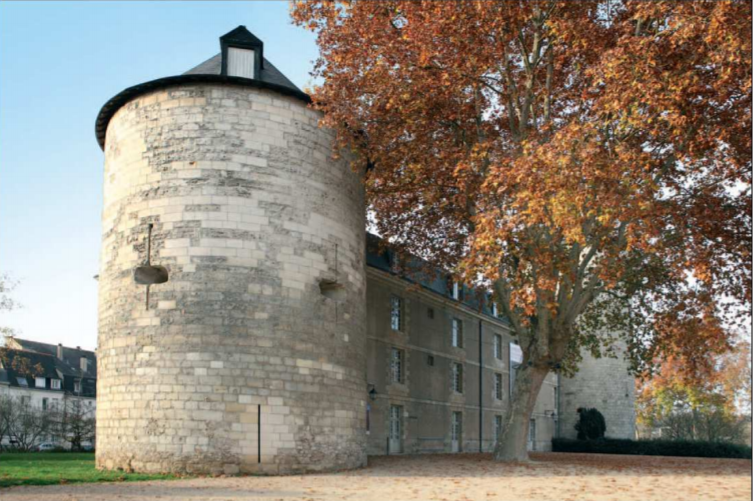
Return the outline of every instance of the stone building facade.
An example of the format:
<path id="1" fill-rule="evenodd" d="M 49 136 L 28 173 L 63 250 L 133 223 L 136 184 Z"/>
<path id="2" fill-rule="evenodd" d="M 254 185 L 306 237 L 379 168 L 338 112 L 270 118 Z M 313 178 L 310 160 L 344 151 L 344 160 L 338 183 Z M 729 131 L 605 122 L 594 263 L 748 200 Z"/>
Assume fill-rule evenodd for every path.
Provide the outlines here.
<path id="1" fill-rule="evenodd" d="M 126 89 L 106 103 L 97 118 L 97 137 L 105 153 L 103 233 L 99 279 L 99 365 L 97 467 L 144 471 L 282 473 L 352 468 L 366 464 L 366 454 L 488 449 L 492 443 L 494 422 L 509 395 L 510 341 L 503 320 L 425 287 L 425 292 L 404 289 L 408 282 L 379 267 L 378 259 L 367 268 L 364 201 L 359 175 L 351 170 L 347 159 L 333 160 L 332 133 L 318 127 L 319 113 L 308 108 L 309 98 L 263 57 L 263 43 L 241 26 L 220 38 L 221 53 L 182 75 L 155 80 Z M 532 447 L 545 448 L 554 431 L 557 378 L 551 375 L 541 395 Z M 393 347 L 403 352 L 403 382 L 392 381 Z M 447 327 L 462 322 L 462 347 L 447 345 Z M 402 324 L 390 329 L 394 296 L 402 300 Z M 486 354 L 495 334 L 500 336 L 498 359 Z"/>
<path id="2" fill-rule="evenodd" d="M 635 438 L 635 380 L 627 374 L 627 365 L 624 358 L 596 358 L 584 352 L 582 361 L 579 365 L 579 371 L 571 378 L 562 378 L 560 405 L 560 436 L 564 438 L 577 438 L 575 425 L 579 417 L 577 410 L 581 408 L 596 407 L 604 416 L 607 427 L 605 435 L 610 438 Z"/>

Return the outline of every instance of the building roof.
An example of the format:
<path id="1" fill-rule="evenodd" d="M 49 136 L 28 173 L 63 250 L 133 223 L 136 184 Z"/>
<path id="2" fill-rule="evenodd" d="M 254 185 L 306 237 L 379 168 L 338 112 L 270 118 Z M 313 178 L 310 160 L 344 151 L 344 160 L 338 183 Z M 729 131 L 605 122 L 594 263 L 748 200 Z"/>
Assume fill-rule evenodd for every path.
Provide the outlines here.
<path id="1" fill-rule="evenodd" d="M 53 357 L 56 368 L 64 375 L 80 377 L 97 378 L 97 372 L 96 353 L 92 351 L 82 349 L 79 347 L 73 348 L 62 345 L 62 359 L 57 359 L 58 345 L 51 344 L 28 340 L 21 339 L 14 337 L 8 337 L 8 348 L 17 349 L 49 355 Z M 87 370 L 84 374 L 80 367 L 82 357 L 86 357 L 89 361 L 87 365 Z"/>
<path id="2" fill-rule="evenodd" d="M 424 290 L 447 299 L 452 297 L 453 280 L 451 275 L 443 271 L 433 268 L 431 264 L 415 256 L 401 256 L 399 260 L 395 251 L 384 245 L 382 239 L 376 235 L 368 233 L 367 238 L 367 246 L 366 265 L 393 275 L 412 284 L 419 285 Z M 478 288 L 474 289 L 460 284 L 461 298 L 457 303 L 509 325 L 506 318 L 493 315 L 492 303 L 489 292 Z M 397 268 L 398 260 L 400 264 L 398 273 Z"/>
<path id="3" fill-rule="evenodd" d="M 271 84 L 287 88 L 292 91 L 304 94 L 299 88 L 283 74 L 268 60 L 264 58 L 259 80 Z M 222 53 L 217 54 L 182 74 L 184 75 L 221 75 Z"/>
<path id="4" fill-rule="evenodd" d="M 164 77 L 130 87 L 122 91 L 105 103 L 98 114 L 95 124 L 95 134 L 100 147 L 104 150 L 107 126 L 118 109 L 136 97 L 155 90 L 173 86 L 194 83 L 225 84 L 267 89 L 275 91 L 281 94 L 298 98 L 307 103 L 311 102 L 311 98 L 297 87 L 270 62 L 262 56 L 258 77 L 252 79 L 225 75 L 222 71 L 222 52 L 180 75 Z M 232 41 L 240 40 L 256 45 L 261 44 L 260 51 L 262 55 L 263 43 L 242 26 L 240 26 L 220 38 Z"/>
<path id="5" fill-rule="evenodd" d="M 0 360 L 3 374 L 0 381 L 15 387 L 25 387 L 34 388 L 33 380 L 37 377 L 54 378 L 60 378 L 56 370 L 55 357 L 46 354 L 30 351 L 11 349 L 6 349 L 3 354 L 3 360 Z M 26 384 L 21 384 L 21 380 L 25 380 Z"/>

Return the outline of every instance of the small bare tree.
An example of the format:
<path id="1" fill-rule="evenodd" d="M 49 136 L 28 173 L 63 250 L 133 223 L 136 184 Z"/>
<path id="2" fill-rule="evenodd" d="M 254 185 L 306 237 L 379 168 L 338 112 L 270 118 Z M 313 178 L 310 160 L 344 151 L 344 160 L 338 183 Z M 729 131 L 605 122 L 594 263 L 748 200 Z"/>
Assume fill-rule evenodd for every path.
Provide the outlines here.
<path id="1" fill-rule="evenodd" d="M 12 412 L 13 400 L 9 395 L 0 395 L 0 450 L 2 449 L 2 445 L 6 440 L 10 440 L 10 436 L 9 433 L 11 420 L 10 416 Z"/>
<path id="2" fill-rule="evenodd" d="M 63 409 L 60 417 L 61 431 L 60 436 L 65 440 L 70 443 L 72 450 L 81 450 L 83 443 L 88 442 L 94 443 L 95 438 L 96 428 L 95 415 L 94 410 L 90 403 L 79 398 L 74 398 L 66 397 L 63 402 Z"/>
<path id="3" fill-rule="evenodd" d="M 21 451 L 29 451 L 42 439 L 54 431 L 54 413 L 44 410 L 38 406 L 33 405 L 29 397 L 22 396 L 18 397 L 8 397 L 9 404 L 3 418 L 7 421 L 7 436 L 12 447 Z"/>

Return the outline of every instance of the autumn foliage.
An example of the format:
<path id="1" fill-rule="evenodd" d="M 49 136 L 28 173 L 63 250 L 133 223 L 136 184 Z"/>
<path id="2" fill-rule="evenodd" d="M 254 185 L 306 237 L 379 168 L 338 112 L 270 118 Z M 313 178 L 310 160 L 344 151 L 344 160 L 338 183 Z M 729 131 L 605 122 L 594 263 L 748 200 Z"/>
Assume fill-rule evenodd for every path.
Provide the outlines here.
<path id="1" fill-rule="evenodd" d="M 675 356 L 687 369 L 703 371 L 709 354 L 727 351 L 729 330 L 749 321 L 742 311 L 751 301 L 751 213 L 750 209 L 751 143 L 751 4 L 743 1 L 610 1 L 537 1 L 410 1 L 294 2 L 292 12 L 295 22 L 316 32 L 321 54 L 314 72 L 324 83 L 313 92 L 315 106 L 325 112 L 324 125 L 335 129 L 340 147 L 353 153 L 355 168 L 364 168 L 368 199 L 377 231 L 395 245 L 438 264 L 469 283 L 487 283 L 524 349 L 524 370 L 505 420 L 507 428 L 523 431 L 542 379 L 551 370 L 575 371 L 581 349 L 609 350 L 618 336 L 628 348 L 635 371 L 651 371 L 654 361 Z M 525 459 L 524 442 L 497 456 Z"/>

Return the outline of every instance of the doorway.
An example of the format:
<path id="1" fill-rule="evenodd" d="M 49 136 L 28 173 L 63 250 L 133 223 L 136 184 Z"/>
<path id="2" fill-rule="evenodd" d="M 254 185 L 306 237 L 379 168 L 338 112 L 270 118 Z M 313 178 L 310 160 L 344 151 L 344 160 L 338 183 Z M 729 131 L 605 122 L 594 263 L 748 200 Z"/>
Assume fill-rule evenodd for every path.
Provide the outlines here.
<path id="1" fill-rule="evenodd" d="M 452 442 L 451 449 L 452 453 L 461 452 L 462 448 L 462 412 L 452 412 L 451 433 L 451 440 Z"/>
<path id="2" fill-rule="evenodd" d="M 402 419 L 403 411 L 402 406 L 392 405 L 390 408 L 389 429 L 388 454 L 398 454 L 402 452 L 402 441 L 403 429 Z"/>

